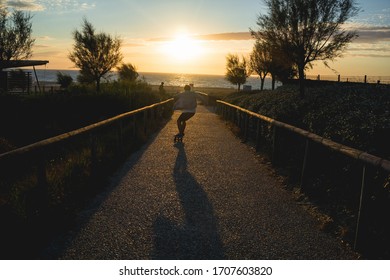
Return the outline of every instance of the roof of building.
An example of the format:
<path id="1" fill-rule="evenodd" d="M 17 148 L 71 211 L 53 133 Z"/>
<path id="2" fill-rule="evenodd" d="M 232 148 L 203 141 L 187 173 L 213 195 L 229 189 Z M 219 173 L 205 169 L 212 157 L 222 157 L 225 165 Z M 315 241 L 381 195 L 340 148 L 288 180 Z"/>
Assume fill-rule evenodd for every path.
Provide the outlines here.
<path id="1" fill-rule="evenodd" d="M 7 61 L 0 61 L 0 69 L 13 68 L 26 67 L 30 66 L 34 66 L 45 65 L 49 63 L 49 61 L 45 60 L 9 60 Z"/>

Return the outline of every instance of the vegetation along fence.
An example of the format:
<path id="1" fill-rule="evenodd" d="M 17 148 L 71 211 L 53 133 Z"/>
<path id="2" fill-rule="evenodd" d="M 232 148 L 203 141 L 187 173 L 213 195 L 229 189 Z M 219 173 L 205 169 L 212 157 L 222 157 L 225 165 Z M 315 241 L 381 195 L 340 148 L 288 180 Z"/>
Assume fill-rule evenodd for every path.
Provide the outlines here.
<path id="1" fill-rule="evenodd" d="M 127 155 L 146 139 L 147 135 L 157 128 L 163 119 L 169 117 L 172 113 L 173 98 L 165 101 L 148 106 L 90 125 L 86 127 L 29 145 L 0 155 L 0 220 L 3 226 L 1 233 L 11 228 L 18 221 L 23 223 L 36 224 L 51 217 L 55 220 L 62 220 L 57 218 L 68 215 L 67 210 L 72 211 L 79 206 L 81 202 L 98 191 L 99 186 L 104 186 L 104 181 L 113 170 L 124 160 Z"/>
<path id="2" fill-rule="evenodd" d="M 289 185 L 298 185 L 304 195 L 300 197 L 299 203 L 314 207 L 319 207 L 328 219 L 322 225 L 324 229 L 337 234 L 368 258 L 390 258 L 390 222 L 388 216 L 390 212 L 390 161 L 378 157 L 334 142 L 299 128 L 275 120 L 228 103 L 217 100 L 217 111 L 223 118 L 236 124 L 240 129 L 241 134 L 245 141 L 251 139 L 256 146 L 256 150 L 264 152 L 278 169 L 286 174 L 289 179 Z"/>
<path id="3" fill-rule="evenodd" d="M 368 75 L 360 76 L 356 76 L 326 75 L 322 75 L 324 76 L 318 75 L 307 75 L 306 78 L 311 80 L 324 81 L 331 81 L 344 82 L 361 83 L 386 84 L 390 84 L 390 77 L 388 76 L 366 76 Z"/>

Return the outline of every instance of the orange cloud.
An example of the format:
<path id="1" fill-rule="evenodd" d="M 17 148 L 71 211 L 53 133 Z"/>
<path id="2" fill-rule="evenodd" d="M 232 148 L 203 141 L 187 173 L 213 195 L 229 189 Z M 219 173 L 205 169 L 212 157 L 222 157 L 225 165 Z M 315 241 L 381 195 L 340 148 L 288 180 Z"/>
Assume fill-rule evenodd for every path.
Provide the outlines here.
<path id="1" fill-rule="evenodd" d="M 209 34 L 201 35 L 192 35 L 191 37 L 196 40 L 220 41 L 239 40 L 248 40 L 252 39 L 252 38 L 249 32 L 232 32 L 228 33 Z M 169 41 L 175 39 L 172 37 L 160 37 L 156 38 L 151 38 L 147 40 L 150 41 L 158 41 L 156 42 L 163 41 Z"/>

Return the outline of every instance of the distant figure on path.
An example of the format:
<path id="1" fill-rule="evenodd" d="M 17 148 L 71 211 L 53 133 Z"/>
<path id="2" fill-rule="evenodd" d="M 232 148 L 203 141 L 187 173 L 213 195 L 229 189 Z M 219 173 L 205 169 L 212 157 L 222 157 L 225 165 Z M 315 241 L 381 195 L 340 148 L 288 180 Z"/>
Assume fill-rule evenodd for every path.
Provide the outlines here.
<path id="1" fill-rule="evenodd" d="M 197 104 L 196 93 L 192 91 L 191 92 L 191 87 L 189 85 L 185 85 L 184 90 L 184 92 L 179 93 L 177 97 L 177 100 L 174 105 L 174 110 L 182 110 L 182 114 L 178 117 L 177 124 L 179 132 L 176 136 L 175 134 L 175 140 L 181 141 L 184 135 L 184 133 L 186 126 L 186 121 L 188 120 L 195 115 Z"/>
<path id="2" fill-rule="evenodd" d="M 162 81 L 159 87 L 159 92 L 161 93 L 165 93 L 164 85 L 164 81 L 163 83 Z"/>

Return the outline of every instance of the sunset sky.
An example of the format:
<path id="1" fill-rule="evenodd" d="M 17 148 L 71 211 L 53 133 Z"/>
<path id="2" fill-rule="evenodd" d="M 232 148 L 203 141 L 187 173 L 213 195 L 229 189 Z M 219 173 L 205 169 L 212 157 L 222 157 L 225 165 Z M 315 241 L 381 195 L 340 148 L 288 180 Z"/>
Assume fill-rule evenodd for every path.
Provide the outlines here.
<path id="1" fill-rule="evenodd" d="M 102 31 L 121 38 L 123 43 L 124 62 L 134 64 L 139 72 L 197 73 L 202 74 L 224 74 L 227 53 L 247 55 L 252 51 L 253 41 L 249 34 L 249 28 L 256 29 L 256 19 L 258 14 L 267 12 L 262 0 L 196 0 L 190 1 L 178 0 L 13 0 L 0 0 L 0 4 L 4 4 L 10 9 L 15 8 L 32 12 L 33 36 L 36 40 L 32 59 L 50 60 L 47 69 L 73 69 L 73 65 L 67 58 L 73 43 L 72 32 L 80 28 L 84 16 L 94 25 L 97 31 Z M 390 0 L 372 0 L 368 1 L 358 0 L 357 2 L 362 11 L 348 23 L 348 26 L 358 30 L 360 37 L 351 44 L 344 56 L 330 66 L 339 74 L 348 75 L 390 76 Z M 308 74 L 335 74 L 332 70 L 326 69 L 320 61 Z"/>

